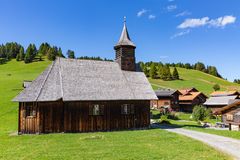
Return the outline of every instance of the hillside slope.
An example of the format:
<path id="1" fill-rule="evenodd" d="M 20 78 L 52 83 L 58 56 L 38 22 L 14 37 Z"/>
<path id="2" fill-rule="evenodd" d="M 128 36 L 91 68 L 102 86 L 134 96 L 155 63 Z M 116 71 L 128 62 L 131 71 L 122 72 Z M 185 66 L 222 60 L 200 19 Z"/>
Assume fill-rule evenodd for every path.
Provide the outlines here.
<path id="1" fill-rule="evenodd" d="M 233 90 L 235 89 L 240 90 L 240 85 L 227 81 L 223 79 L 218 78 L 208 74 L 196 70 L 181 68 L 177 68 L 178 71 L 180 76 L 181 80 L 169 81 L 165 81 L 157 79 L 153 79 L 149 78 L 150 83 L 151 83 L 154 89 L 163 88 L 181 89 L 184 88 L 194 87 L 208 95 L 212 92 L 213 92 L 213 85 L 217 83 L 218 84 L 221 86 L 221 90 Z"/>
<path id="2" fill-rule="evenodd" d="M 18 117 L 16 116 L 17 110 L 17 103 L 11 102 L 12 98 L 13 98 L 23 89 L 22 86 L 23 80 L 33 80 L 52 62 L 48 61 L 35 62 L 27 64 L 26 64 L 22 62 L 16 62 L 16 60 L 12 60 L 6 64 L 0 65 L 0 124 L 4 123 L 7 125 L 0 125 L 0 130 L 3 131 L 8 130 L 11 128 L 16 128 L 17 124 L 17 119 Z"/>

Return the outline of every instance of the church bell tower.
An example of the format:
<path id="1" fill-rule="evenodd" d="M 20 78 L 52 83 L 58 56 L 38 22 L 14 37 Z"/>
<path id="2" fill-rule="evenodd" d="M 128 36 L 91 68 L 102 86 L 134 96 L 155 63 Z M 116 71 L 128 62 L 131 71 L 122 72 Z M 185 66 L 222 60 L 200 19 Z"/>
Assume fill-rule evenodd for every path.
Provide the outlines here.
<path id="1" fill-rule="evenodd" d="M 136 71 L 135 56 L 135 50 L 136 46 L 135 45 L 131 40 L 129 35 L 128 32 L 126 24 L 126 17 L 124 17 L 124 24 L 122 32 L 120 38 L 118 42 L 114 47 L 114 48 L 116 52 L 115 61 L 118 63 L 122 70 L 131 71 Z"/>

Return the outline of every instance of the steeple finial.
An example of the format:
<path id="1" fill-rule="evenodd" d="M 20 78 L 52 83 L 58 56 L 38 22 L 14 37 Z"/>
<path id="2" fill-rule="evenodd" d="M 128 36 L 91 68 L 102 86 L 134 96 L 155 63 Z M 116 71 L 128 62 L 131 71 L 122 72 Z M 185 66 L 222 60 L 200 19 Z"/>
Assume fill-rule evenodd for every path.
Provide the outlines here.
<path id="1" fill-rule="evenodd" d="M 126 22 L 126 16 L 124 16 L 124 25 Z"/>
<path id="2" fill-rule="evenodd" d="M 124 16 L 124 23 L 122 32 L 120 38 L 118 42 L 115 46 L 115 47 L 124 46 L 131 46 L 136 47 L 133 42 L 132 42 L 128 33 L 127 27 L 126 24 L 126 16 Z"/>

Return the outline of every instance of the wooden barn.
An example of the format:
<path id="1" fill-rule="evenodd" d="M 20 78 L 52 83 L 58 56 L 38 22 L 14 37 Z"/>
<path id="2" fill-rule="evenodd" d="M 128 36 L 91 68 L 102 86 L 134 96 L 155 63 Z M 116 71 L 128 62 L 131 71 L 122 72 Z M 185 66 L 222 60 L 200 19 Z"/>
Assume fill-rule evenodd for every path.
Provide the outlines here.
<path id="1" fill-rule="evenodd" d="M 36 133 L 80 132 L 109 131 L 142 128 L 147 128 L 150 124 L 150 101 L 157 98 L 148 81 L 143 72 L 138 71 L 135 62 L 135 45 L 130 39 L 125 22 L 119 41 L 114 48 L 116 51 L 116 58 L 115 62 L 104 61 L 84 60 L 58 58 L 41 74 L 16 97 L 13 101 L 19 102 L 18 129 L 19 134 Z"/>

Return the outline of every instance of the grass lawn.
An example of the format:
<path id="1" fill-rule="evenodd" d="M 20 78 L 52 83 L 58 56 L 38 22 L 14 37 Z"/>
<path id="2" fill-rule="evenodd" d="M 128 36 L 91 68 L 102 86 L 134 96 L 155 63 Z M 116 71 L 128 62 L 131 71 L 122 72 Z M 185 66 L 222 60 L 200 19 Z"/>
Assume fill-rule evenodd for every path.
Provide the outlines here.
<path id="1" fill-rule="evenodd" d="M 190 159 L 188 160 L 197 159 L 210 160 L 214 159 L 219 160 L 226 159 L 230 159 L 230 158 L 216 151 L 202 143 L 183 136 L 157 129 L 153 129 L 151 130 L 147 130 L 131 131 L 96 133 L 72 134 L 60 134 L 38 135 L 10 136 L 1 136 L 0 153 L 0 159 L 110 159 L 164 159 L 175 160 Z"/>
<path id="2" fill-rule="evenodd" d="M 153 79 L 149 78 L 149 80 L 151 83 L 154 89 L 163 88 L 168 88 L 177 89 L 194 87 L 201 91 L 207 95 L 209 95 L 212 91 L 213 93 L 213 85 L 217 83 L 218 84 L 221 86 L 221 90 L 231 90 L 235 89 L 240 90 L 240 85 L 238 84 L 227 81 L 202 72 L 194 70 L 181 68 L 177 68 L 177 69 L 182 80 L 169 81 L 165 81 L 157 79 Z"/>
<path id="3" fill-rule="evenodd" d="M 16 133 L 17 129 L 18 108 L 18 104 L 10 101 L 21 91 L 23 80 L 32 80 L 38 76 L 51 62 L 47 61 L 37 62 L 26 64 L 12 60 L 12 61 L 0 66 L 0 158 L 5 160 L 10 159 L 66 159 L 169 159 L 173 160 L 192 159 L 204 159 L 215 160 L 230 159 L 230 158 L 200 142 L 188 138 L 183 136 L 157 129 L 132 131 L 112 132 L 85 133 L 79 134 L 57 134 L 35 135 L 27 135 L 17 136 L 11 133 Z"/>

